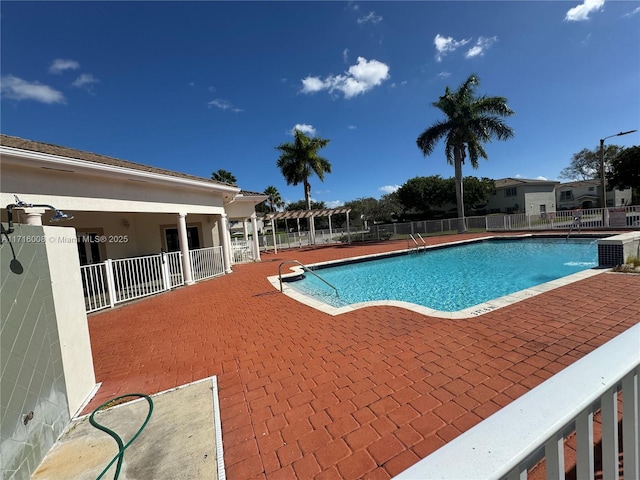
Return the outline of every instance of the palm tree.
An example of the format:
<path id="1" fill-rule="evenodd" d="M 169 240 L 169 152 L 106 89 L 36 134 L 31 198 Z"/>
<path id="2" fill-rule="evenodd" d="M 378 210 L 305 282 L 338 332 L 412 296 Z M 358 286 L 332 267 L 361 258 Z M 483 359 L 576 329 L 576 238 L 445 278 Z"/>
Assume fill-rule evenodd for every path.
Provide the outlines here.
<path id="1" fill-rule="evenodd" d="M 235 186 L 237 182 L 236 177 L 230 172 L 223 169 L 219 169 L 211 174 L 211 179 L 224 183 Z"/>
<path id="2" fill-rule="evenodd" d="M 458 216 L 458 233 L 465 233 L 462 166 L 468 151 L 472 168 L 478 168 L 478 157 L 488 159 L 482 144 L 491 141 L 494 136 L 500 140 L 506 140 L 514 135 L 514 131 L 499 118 L 516 114 L 507 105 L 507 99 L 503 97 L 475 96 L 475 91 L 479 84 L 479 78 L 473 73 L 453 93 L 447 85 L 445 92 L 433 106 L 437 107 L 446 115 L 446 119 L 436 122 L 419 135 L 416 143 L 426 157 L 431 154 L 439 141 L 444 138 L 446 142 L 445 149 L 447 162 L 454 165 Z"/>
<path id="3" fill-rule="evenodd" d="M 270 211 L 275 212 L 279 208 L 285 205 L 283 201 L 279 192 L 275 186 L 268 186 L 263 193 L 268 196 L 267 202 L 269 203 Z"/>
<path id="4" fill-rule="evenodd" d="M 277 161 L 277 165 L 280 169 L 288 184 L 298 185 L 299 183 L 303 183 L 305 192 L 305 202 L 307 206 L 307 210 L 311 210 L 311 187 L 308 179 L 314 172 L 322 182 L 326 173 L 331 173 L 331 165 L 328 160 L 318 155 L 318 150 L 326 146 L 330 140 L 317 137 L 309 137 L 302 132 L 296 129 L 294 142 L 281 144 L 275 148 L 282 152 Z"/>

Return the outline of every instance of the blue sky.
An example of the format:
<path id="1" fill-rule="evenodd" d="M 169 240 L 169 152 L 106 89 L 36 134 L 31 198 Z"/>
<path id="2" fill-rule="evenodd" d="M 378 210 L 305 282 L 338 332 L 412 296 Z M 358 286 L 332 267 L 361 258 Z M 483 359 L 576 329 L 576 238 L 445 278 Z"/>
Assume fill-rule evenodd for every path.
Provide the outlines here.
<path id="1" fill-rule="evenodd" d="M 270 2 L 3 2 L 1 13 L 1 133 L 75 148 L 206 177 L 220 168 L 234 173 L 242 189 L 259 192 L 274 184 L 287 202 L 303 199 L 303 185 L 288 186 L 276 166 L 278 144 L 292 140 L 293 127 L 332 141 L 320 153 L 332 163 L 332 171 L 323 182 L 311 177 L 312 198 L 333 207 L 360 197 L 380 197 L 415 176 L 453 176 L 453 167 L 445 163 L 443 143 L 426 159 L 415 144 L 418 134 L 443 116 L 432 104 L 448 86 L 455 88 L 473 72 L 482 80 L 477 93 L 504 96 L 517 115 L 506 120 L 516 130 L 514 139 L 485 145 L 489 158 L 476 171 L 466 164 L 463 174 L 497 179 L 511 177 L 556 179 L 576 151 L 597 146 L 600 138 L 622 131 L 640 129 L 640 1 L 574 1 Z M 640 132 L 606 140 L 622 146 L 640 145 Z"/>

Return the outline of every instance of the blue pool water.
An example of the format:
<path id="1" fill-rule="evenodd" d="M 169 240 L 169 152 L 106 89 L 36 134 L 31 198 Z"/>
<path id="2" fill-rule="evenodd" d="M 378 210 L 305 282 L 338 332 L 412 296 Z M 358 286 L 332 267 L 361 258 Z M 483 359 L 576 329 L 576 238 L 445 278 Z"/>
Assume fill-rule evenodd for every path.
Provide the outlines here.
<path id="1" fill-rule="evenodd" d="M 288 283 L 292 288 L 335 307 L 340 307 L 360 302 L 390 300 L 404 301 L 446 312 L 457 311 L 584 270 L 597 266 L 597 241 L 593 239 L 560 239 L 539 238 L 515 240 L 486 240 L 463 245 L 433 249 L 374 260 L 314 269 L 317 274 L 337 288 L 339 295 L 312 274 L 307 273 L 303 279 Z"/>

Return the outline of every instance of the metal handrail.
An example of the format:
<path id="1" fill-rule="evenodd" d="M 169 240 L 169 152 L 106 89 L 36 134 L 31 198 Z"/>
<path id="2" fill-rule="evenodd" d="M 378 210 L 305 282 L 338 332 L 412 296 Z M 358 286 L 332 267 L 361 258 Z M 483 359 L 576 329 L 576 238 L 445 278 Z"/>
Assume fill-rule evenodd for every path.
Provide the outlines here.
<path id="1" fill-rule="evenodd" d="M 306 271 L 307 271 L 335 290 L 336 296 L 340 296 L 339 295 L 337 288 L 318 275 L 313 271 L 300 262 L 296 260 L 289 260 L 282 262 L 279 266 L 278 271 L 279 275 L 280 289 L 282 293 L 283 291 L 282 277 L 281 268 L 285 263 L 295 263 L 302 267 Z"/>
<path id="2" fill-rule="evenodd" d="M 417 241 L 413 235 L 414 234 L 410 234 L 409 236 L 414 243 L 416 252 L 419 252 L 420 250 L 420 246 Z M 423 243 L 425 248 L 426 248 L 426 244 L 422 238 L 423 237 L 420 237 Z M 418 235 L 419 236 L 420 236 L 419 232 Z"/>

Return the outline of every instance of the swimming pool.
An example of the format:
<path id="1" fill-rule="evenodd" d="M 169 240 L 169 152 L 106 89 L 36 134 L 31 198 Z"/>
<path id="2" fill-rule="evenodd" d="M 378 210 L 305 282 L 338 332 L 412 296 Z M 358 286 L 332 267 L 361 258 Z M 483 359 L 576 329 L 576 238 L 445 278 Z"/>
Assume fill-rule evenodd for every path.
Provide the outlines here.
<path id="1" fill-rule="evenodd" d="M 287 283 L 288 294 L 308 304 L 334 314 L 369 305 L 389 304 L 401 306 L 433 315 L 449 317 L 454 316 L 466 317 L 482 313 L 601 271 L 592 269 L 597 266 L 597 239 L 533 238 L 496 238 L 470 242 L 460 245 L 430 248 L 417 253 L 406 252 L 368 261 L 342 261 L 336 266 L 327 265 L 311 266 L 315 272 L 337 289 L 338 294 L 315 276 L 307 273 Z"/>

